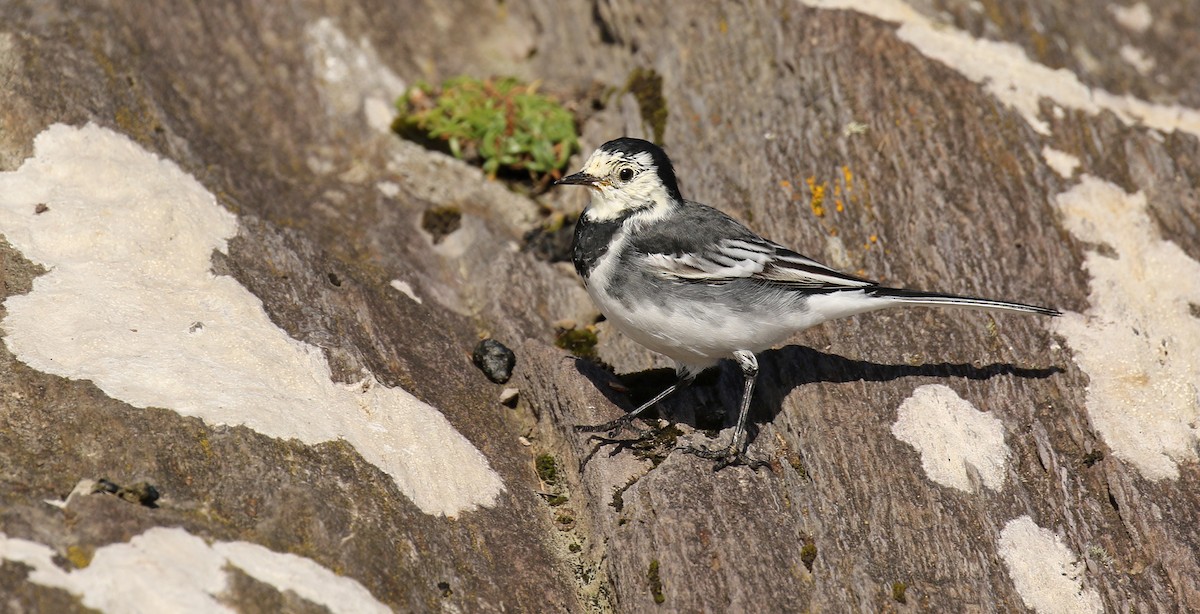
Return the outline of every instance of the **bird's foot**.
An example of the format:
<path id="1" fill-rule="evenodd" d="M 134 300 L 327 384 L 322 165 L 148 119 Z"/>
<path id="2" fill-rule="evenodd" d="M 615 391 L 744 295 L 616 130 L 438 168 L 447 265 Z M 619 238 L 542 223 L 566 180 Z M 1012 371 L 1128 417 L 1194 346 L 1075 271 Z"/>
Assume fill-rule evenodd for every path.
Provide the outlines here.
<path id="1" fill-rule="evenodd" d="M 728 466 L 739 465 L 748 467 L 756 471 L 760 468 L 768 466 L 769 462 L 759 459 L 751 458 L 741 446 L 732 445 L 726 448 L 718 450 L 713 450 L 689 446 L 675 448 L 684 453 L 696 456 L 705 459 L 718 461 L 714 464 L 713 471 L 718 471 Z"/>
<path id="2" fill-rule="evenodd" d="M 628 429 L 634 432 L 636 436 L 635 441 L 644 439 L 651 436 L 649 430 L 638 429 L 632 426 L 633 418 L 627 415 L 605 423 L 596 425 L 574 425 L 574 431 L 584 433 L 606 433 L 608 440 L 612 440 L 623 430 Z M 605 437 L 598 435 L 593 435 L 591 438 L 605 440 Z"/>

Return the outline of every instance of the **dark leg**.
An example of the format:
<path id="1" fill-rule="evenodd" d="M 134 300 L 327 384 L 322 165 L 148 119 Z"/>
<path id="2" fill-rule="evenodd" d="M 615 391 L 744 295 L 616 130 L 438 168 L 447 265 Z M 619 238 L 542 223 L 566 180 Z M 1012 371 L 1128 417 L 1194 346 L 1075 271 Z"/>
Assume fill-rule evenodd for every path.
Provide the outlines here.
<path id="1" fill-rule="evenodd" d="M 677 381 L 657 395 L 631 412 L 609 422 L 596 425 L 575 425 L 575 430 L 581 432 L 607 432 L 611 438 L 621 429 L 630 425 L 635 418 L 646 410 L 674 393 L 687 387 L 694 381 L 694 376 L 680 375 Z"/>
<path id="2" fill-rule="evenodd" d="M 745 453 L 745 425 L 747 418 L 758 369 L 757 360 L 753 353 L 745 350 L 740 350 L 734 353 L 734 358 L 744 375 L 744 389 L 739 409 L 737 424 L 729 447 L 724 450 L 710 450 L 695 448 L 680 448 L 684 452 L 704 458 L 718 461 L 713 470 L 718 470 L 726 466 L 734 464 L 747 465 L 754 469 L 767 465 L 764 461 L 749 459 Z"/>

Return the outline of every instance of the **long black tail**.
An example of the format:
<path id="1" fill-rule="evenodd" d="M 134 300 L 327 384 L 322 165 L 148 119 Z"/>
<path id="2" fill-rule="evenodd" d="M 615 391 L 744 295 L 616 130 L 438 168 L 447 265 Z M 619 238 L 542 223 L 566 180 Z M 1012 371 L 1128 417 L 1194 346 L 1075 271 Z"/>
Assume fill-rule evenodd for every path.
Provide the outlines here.
<path id="1" fill-rule="evenodd" d="M 900 304 L 970 308 L 974 309 L 1028 313 L 1050 316 L 1060 316 L 1061 312 L 1057 309 L 1013 302 L 903 289 L 882 287 L 863 288 L 869 296 L 890 299 Z"/>

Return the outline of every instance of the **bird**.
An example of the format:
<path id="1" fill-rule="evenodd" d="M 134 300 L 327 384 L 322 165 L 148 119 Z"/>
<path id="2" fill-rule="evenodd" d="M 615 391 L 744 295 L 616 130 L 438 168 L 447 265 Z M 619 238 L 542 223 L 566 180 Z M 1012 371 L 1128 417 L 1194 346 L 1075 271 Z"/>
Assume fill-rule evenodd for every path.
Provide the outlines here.
<path id="1" fill-rule="evenodd" d="M 683 198 L 673 166 L 663 148 L 641 138 L 621 137 L 604 143 L 590 155 L 579 172 L 557 179 L 555 185 L 582 186 L 590 191 L 591 200 L 578 217 L 573 235 L 572 262 L 593 302 L 609 323 L 637 343 L 674 361 L 676 381 L 631 412 L 607 423 L 575 426 L 580 432 L 610 432 L 610 438 L 648 409 L 691 384 L 701 372 L 728 358 L 742 371 L 743 387 L 736 424 L 730 443 L 723 449 L 684 447 L 684 452 L 715 461 L 714 471 L 730 465 L 763 466 L 764 462 L 748 458 L 745 426 L 758 370 L 757 353 L 779 344 L 796 333 L 831 320 L 898 306 L 958 307 L 1049 316 L 1062 315 L 1057 309 L 1014 302 L 882 286 L 877 282 L 838 271 L 761 236 L 719 209 Z"/>

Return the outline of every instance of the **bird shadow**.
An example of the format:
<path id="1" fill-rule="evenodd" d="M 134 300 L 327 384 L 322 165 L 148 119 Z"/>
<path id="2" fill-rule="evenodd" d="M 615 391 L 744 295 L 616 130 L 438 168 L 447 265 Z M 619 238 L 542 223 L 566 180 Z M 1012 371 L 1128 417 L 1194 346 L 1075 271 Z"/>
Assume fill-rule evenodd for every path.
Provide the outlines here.
<path id="1" fill-rule="evenodd" d="M 795 389 L 810 383 L 886 382 L 909 377 L 931 377 L 985 380 L 1001 376 L 1011 376 L 1026 379 L 1043 379 L 1065 371 L 1059 366 L 1031 368 L 1005 363 L 995 363 L 979 366 L 967 363 L 888 364 L 852 359 L 802 346 L 793 345 L 758 353 L 759 372 L 747 425 L 747 441 L 751 443 L 757 437 L 759 426 L 772 420 L 781 412 L 784 399 Z M 715 368 L 702 373 L 693 385 L 675 394 L 639 416 L 649 420 L 659 417 L 674 423 L 682 423 L 715 436 L 718 431 L 736 423 L 738 402 L 742 393 L 743 379 L 741 372 L 731 361 L 724 360 Z M 596 387 L 610 402 L 627 412 L 649 400 L 676 380 L 674 369 L 662 368 L 616 375 L 589 361 L 576 360 L 576 369 Z M 626 441 L 615 437 L 594 437 L 602 445 L 615 445 L 614 452 L 633 447 L 646 437 Z"/>

